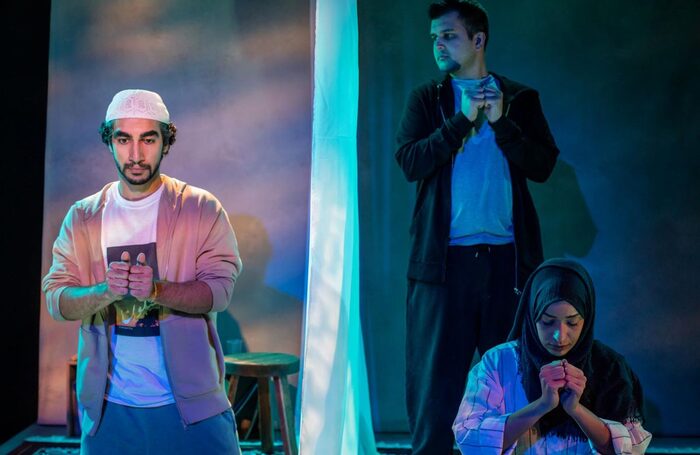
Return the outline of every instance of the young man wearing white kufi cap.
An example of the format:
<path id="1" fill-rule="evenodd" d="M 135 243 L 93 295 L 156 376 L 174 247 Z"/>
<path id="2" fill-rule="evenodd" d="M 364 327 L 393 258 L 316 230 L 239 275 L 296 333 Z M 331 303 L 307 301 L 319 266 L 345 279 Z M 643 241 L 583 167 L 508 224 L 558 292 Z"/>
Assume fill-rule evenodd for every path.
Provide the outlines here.
<path id="1" fill-rule="evenodd" d="M 99 131 L 115 162 L 119 178 L 95 194 L 75 203 L 66 215 L 53 249 L 53 264 L 42 282 L 48 309 L 54 320 L 82 320 L 79 333 L 77 390 L 82 433 L 81 453 L 188 454 L 196 451 L 209 454 L 240 453 L 231 406 L 224 390 L 224 358 L 216 328 L 216 314 L 228 306 L 236 277 L 242 270 L 235 235 L 220 201 L 206 191 L 160 173 L 160 165 L 175 140 L 176 130 L 160 94 L 145 90 L 125 90 L 115 94 Z"/>

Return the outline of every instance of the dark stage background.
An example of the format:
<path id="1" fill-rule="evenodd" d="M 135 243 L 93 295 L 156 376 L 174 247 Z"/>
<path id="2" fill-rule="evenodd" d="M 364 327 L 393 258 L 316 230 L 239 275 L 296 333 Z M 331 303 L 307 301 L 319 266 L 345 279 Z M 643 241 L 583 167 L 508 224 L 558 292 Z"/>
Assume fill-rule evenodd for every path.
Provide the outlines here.
<path id="1" fill-rule="evenodd" d="M 2 223 L 3 291 L 5 315 L 0 334 L 0 410 L 3 422 L 0 426 L 0 444 L 37 420 L 38 358 L 43 191 L 44 149 L 46 114 L 48 43 L 50 5 L 48 1 L 33 2 L 12 2 L 4 6 L 0 21 L 5 62 L 1 72 L 3 109 L 2 120 L 2 193 L 10 204 L 5 209 Z"/>
<path id="2" fill-rule="evenodd" d="M 694 415 L 700 406 L 700 311 L 697 307 L 697 283 L 700 272 L 700 186 L 696 181 L 700 166 L 700 114 L 696 106 L 700 98 L 697 79 L 700 68 L 700 2 L 690 1 L 483 1 L 490 15 L 491 33 L 487 53 L 487 68 L 539 89 L 546 116 L 562 154 L 548 183 L 530 185 L 540 215 L 546 257 L 568 256 L 582 260 L 597 284 L 598 308 L 596 336 L 625 355 L 642 380 L 648 400 L 649 428 L 657 435 L 700 435 L 700 425 Z M 439 75 L 432 57 L 426 1 L 399 2 L 359 0 L 361 100 L 358 137 L 360 169 L 361 288 L 375 431 L 403 431 L 407 429 L 404 402 L 405 275 L 408 251 L 408 230 L 414 198 L 415 185 L 407 183 L 393 157 L 394 137 L 406 97 L 413 87 Z"/>
<path id="3" fill-rule="evenodd" d="M 698 71 L 700 3 L 694 1 L 592 2 L 576 1 L 484 2 L 490 13 L 492 30 L 487 59 L 489 68 L 536 87 L 562 154 L 552 177 L 546 184 L 531 186 L 541 216 L 546 256 L 566 255 L 583 260 L 597 282 L 599 302 L 598 337 L 625 355 L 642 379 L 648 397 L 650 428 L 658 436 L 698 436 L 700 429 L 693 412 L 700 407 L 700 312 L 696 306 L 696 281 L 700 271 L 700 185 L 694 180 L 700 169 L 697 144 L 700 134 L 700 116 L 695 106 L 700 97 L 695 81 Z M 361 94 L 359 127 L 362 299 L 375 431 L 406 431 L 403 380 L 405 270 L 414 186 L 405 182 L 393 158 L 393 135 L 410 88 L 437 75 L 431 55 L 425 1 L 398 2 L 359 0 Z M 11 201 L 3 226 L 6 320 L 0 336 L 1 376 L 0 410 L 9 417 L 0 428 L 0 442 L 37 420 L 38 360 L 41 260 L 49 15 L 49 2 L 11 3 L 2 19 L 7 55 L 2 78 L 5 114 L 3 194 Z"/>

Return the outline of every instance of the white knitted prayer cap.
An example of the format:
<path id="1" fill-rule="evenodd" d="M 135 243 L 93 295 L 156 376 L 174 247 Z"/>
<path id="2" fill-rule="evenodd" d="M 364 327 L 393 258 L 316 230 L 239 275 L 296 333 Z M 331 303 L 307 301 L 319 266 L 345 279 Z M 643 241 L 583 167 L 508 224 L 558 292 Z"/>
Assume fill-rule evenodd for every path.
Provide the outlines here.
<path id="1" fill-rule="evenodd" d="M 160 95 L 151 91 L 139 89 L 127 89 L 117 93 L 108 107 L 105 118 L 106 122 L 117 119 L 128 118 L 140 118 L 156 120 L 165 123 L 170 123 L 170 118 L 169 113 Z"/>

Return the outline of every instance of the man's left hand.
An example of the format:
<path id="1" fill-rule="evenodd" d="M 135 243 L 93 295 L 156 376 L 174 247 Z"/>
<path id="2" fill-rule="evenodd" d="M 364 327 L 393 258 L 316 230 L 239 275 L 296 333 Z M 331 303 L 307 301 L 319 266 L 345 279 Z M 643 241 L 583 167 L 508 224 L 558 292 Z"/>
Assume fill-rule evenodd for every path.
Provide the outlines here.
<path id="1" fill-rule="evenodd" d="M 145 253 L 140 253 L 137 257 L 137 264 L 130 267 L 129 274 L 129 289 L 132 296 L 140 301 L 144 301 L 150 298 L 153 293 L 153 288 L 154 284 L 153 279 L 153 270 L 150 266 L 146 264 Z"/>
<path id="2" fill-rule="evenodd" d="M 483 108 L 487 118 L 490 123 L 493 123 L 502 117 L 503 103 L 503 92 L 491 86 L 488 86 L 483 88 L 484 98 L 484 103 Z"/>

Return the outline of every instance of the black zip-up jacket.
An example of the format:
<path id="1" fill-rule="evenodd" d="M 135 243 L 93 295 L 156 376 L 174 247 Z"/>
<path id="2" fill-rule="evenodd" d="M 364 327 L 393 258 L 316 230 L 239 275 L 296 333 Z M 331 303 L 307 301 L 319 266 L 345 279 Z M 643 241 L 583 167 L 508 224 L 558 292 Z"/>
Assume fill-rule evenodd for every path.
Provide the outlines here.
<path id="1" fill-rule="evenodd" d="M 456 113 L 451 79 L 448 75 L 441 83 L 431 82 L 414 89 L 408 99 L 397 135 L 397 148 L 395 156 L 407 179 L 417 182 L 416 199 L 410 231 L 411 243 L 408 279 L 439 283 L 445 280 L 446 262 L 451 216 L 451 182 L 454 157 L 473 126 L 461 111 Z M 524 285 L 525 279 L 543 260 L 543 255 L 539 223 L 526 179 L 542 183 L 550 176 L 559 153 L 541 108 L 538 93 L 533 89 L 493 73 L 504 95 L 503 116 L 492 125 L 497 144 L 507 159 L 512 183 L 513 203 L 513 219 L 517 266 L 516 287 Z"/>

